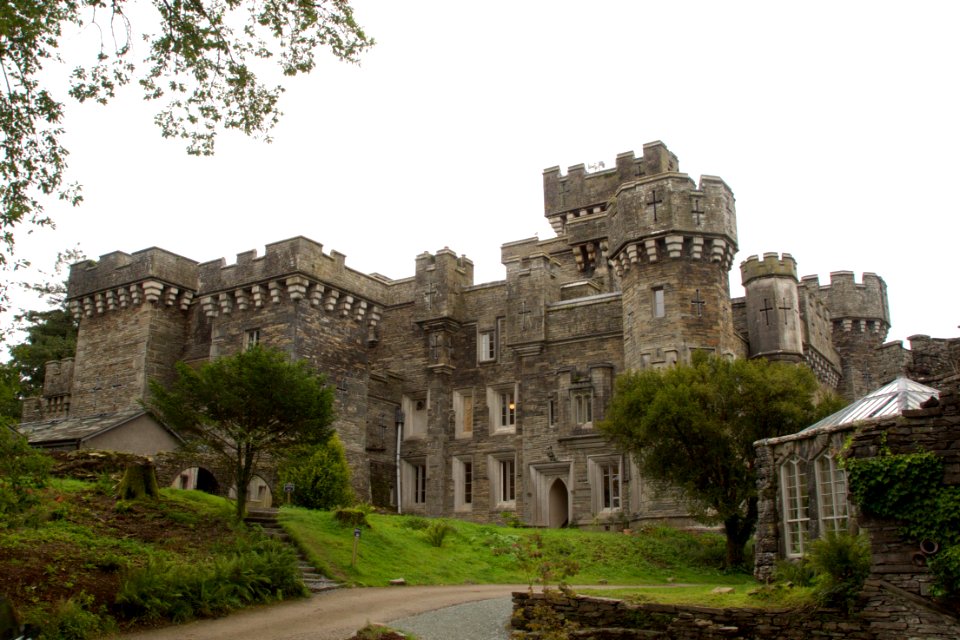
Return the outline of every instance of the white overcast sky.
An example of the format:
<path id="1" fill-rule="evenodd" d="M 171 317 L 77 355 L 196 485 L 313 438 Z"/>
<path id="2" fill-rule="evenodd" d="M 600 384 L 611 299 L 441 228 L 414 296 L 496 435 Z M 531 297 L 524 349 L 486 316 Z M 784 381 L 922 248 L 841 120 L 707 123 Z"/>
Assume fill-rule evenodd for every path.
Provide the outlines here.
<path id="1" fill-rule="evenodd" d="M 314 74 L 289 82 L 282 104 L 285 115 L 269 145 L 232 133 L 220 137 L 215 158 L 188 158 L 179 142 L 163 140 L 151 120 L 155 105 L 142 103 L 135 87 L 106 107 L 70 105 L 65 122 L 71 177 L 83 183 L 86 202 L 75 210 L 53 202 L 48 208 L 59 228 L 18 238 L 19 254 L 47 268 L 59 250 L 78 244 L 89 256 L 158 246 L 199 261 L 224 258 L 299 234 L 347 255 L 347 266 L 396 278 L 413 276 L 415 255 L 447 246 L 475 261 L 476 283 L 504 278 L 499 245 L 538 233 L 542 239 L 553 235 L 543 217 L 542 169 L 604 160 L 610 167 L 617 153 L 660 139 L 679 157 L 680 167 L 697 181 L 701 173 L 720 175 L 736 194 L 740 251 L 730 276 L 733 293 L 741 296 L 739 261 L 769 251 L 793 253 L 801 275 L 818 274 L 823 284 L 835 270 L 878 273 L 888 284 L 893 340 L 916 334 L 959 336 L 960 303 L 955 279 L 960 226 L 955 186 L 960 170 L 958 83 L 960 2 L 635 2 L 353 0 L 357 18 L 378 43 L 356 67 L 326 57 Z"/>

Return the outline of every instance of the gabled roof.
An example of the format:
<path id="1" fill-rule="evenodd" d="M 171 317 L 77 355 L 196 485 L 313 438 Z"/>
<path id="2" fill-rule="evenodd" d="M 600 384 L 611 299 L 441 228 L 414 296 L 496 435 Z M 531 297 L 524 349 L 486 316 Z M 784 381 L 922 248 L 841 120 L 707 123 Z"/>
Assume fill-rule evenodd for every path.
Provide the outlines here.
<path id="1" fill-rule="evenodd" d="M 41 446 L 58 443 L 78 443 L 118 427 L 146 414 L 143 409 L 132 409 L 127 411 L 76 418 L 69 417 L 44 421 L 21 423 L 18 428 L 31 445 Z"/>
<path id="2" fill-rule="evenodd" d="M 871 419 L 901 415 L 904 410 L 920 409 L 920 404 L 933 397 L 939 398 L 939 390 L 921 384 L 904 377 L 899 377 L 835 413 L 804 429 L 800 433 L 811 431 L 823 427 L 838 426 Z"/>

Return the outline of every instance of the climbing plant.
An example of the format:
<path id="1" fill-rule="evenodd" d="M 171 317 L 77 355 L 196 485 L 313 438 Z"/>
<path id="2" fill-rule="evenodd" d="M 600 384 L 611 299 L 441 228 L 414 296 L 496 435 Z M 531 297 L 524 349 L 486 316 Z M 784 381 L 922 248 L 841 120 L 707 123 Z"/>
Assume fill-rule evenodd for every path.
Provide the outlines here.
<path id="1" fill-rule="evenodd" d="M 960 596 L 960 487 L 942 485 L 944 469 L 942 459 L 931 452 L 896 454 L 890 452 L 882 437 L 879 456 L 869 458 L 847 458 L 845 464 L 851 494 L 863 513 L 880 518 L 898 520 L 901 524 L 900 531 L 905 538 L 932 545 L 940 551 L 930 559 L 929 567 L 935 578 L 935 593 L 945 596 Z"/>

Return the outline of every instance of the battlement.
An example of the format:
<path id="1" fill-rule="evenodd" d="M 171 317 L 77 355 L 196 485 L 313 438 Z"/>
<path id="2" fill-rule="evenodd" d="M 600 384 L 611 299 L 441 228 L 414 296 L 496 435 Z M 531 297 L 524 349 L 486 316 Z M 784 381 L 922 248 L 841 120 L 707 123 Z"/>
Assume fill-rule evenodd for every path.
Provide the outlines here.
<path id="1" fill-rule="evenodd" d="M 787 277 L 797 281 L 797 269 L 795 260 L 790 253 L 783 253 L 782 259 L 778 253 L 772 252 L 763 253 L 762 262 L 757 255 L 750 255 L 740 266 L 743 286 L 755 278 L 771 277 Z"/>
<path id="2" fill-rule="evenodd" d="M 863 272 L 861 282 L 856 281 L 854 272 L 845 270 L 830 272 L 830 284 L 821 286 L 818 275 L 803 276 L 800 283 L 810 293 L 820 298 L 830 311 L 831 317 L 834 321 L 846 318 L 876 320 L 889 327 L 890 322 L 885 280 L 871 272 Z"/>
<path id="3" fill-rule="evenodd" d="M 433 254 L 425 251 L 416 257 L 416 273 L 438 269 L 459 273 L 464 282 L 463 286 L 471 286 L 473 282 L 474 263 L 465 255 L 458 255 L 447 246 Z"/>
<path id="4" fill-rule="evenodd" d="M 109 253 L 100 257 L 99 261 L 82 261 L 71 266 L 68 281 L 68 299 L 76 299 L 100 291 L 125 287 L 149 280 L 159 281 L 182 290 L 196 291 L 198 287 L 198 277 L 197 262 L 157 247 L 152 247 L 129 254 L 118 251 Z"/>
<path id="5" fill-rule="evenodd" d="M 657 174 L 679 171 L 679 161 L 660 140 L 644 144 L 642 157 L 636 158 L 633 151 L 617 154 L 615 167 L 594 172 L 587 172 L 583 163 L 568 167 L 566 175 L 562 175 L 559 166 L 547 168 L 543 173 L 545 216 L 549 218 L 562 213 L 571 212 L 598 213 L 615 193 L 621 184 Z"/>

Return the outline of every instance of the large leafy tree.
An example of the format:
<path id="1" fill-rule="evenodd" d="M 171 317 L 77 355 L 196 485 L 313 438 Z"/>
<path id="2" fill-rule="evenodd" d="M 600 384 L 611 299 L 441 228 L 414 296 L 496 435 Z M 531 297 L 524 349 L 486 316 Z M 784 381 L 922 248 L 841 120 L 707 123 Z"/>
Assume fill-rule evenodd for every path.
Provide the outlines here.
<path id="1" fill-rule="evenodd" d="M 808 367 L 762 360 L 729 360 L 696 354 L 691 363 L 664 369 L 625 373 L 619 378 L 609 412 L 599 428 L 626 451 L 632 453 L 644 477 L 672 485 L 695 517 L 706 523 L 722 523 L 727 541 L 726 564 L 731 567 L 743 564 L 745 546 L 757 523 L 758 507 L 754 442 L 760 439 L 793 433 L 812 423 L 821 413 L 815 404 L 818 384 Z"/>
<path id="2" fill-rule="evenodd" d="M 164 422 L 185 437 L 190 445 L 215 455 L 232 471 L 237 491 L 237 518 L 243 518 L 248 484 L 266 455 L 278 457 L 289 447 L 300 444 L 317 444 L 325 442 L 332 435 L 333 407 L 333 390 L 325 385 L 323 377 L 310 369 L 304 361 L 291 362 L 286 354 L 258 347 L 207 363 L 195 369 L 181 362 L 176 366 L 177 378 L 168 388 L 155 381 L 151 382 L 151 399 L 148 405 Z"/>
<path id="3" fill-rule="evenodd" d="M 71 357 L 75 354 L 78 326 L 71 314 L 62 308 L 43 311 L 28 311 L 16 317 L 26 334 L 24 341 L 10 347 L 11 358 L 10 363 L 21 375 L 21 397 L 29 397 L 40 394 L 43 388 L 46 362 Z"/>
<path id="4" fill-rule="evenodd" d="M 7 0 L 0 4 L 0 206 L 0 264 L 7 264 L 12 253 L 15 226 L 22 222 L 43 225 L 52 223 L 44 214 L 43 198 L 53 196 L 78 204 L 81 198 L 78 186 L 65 181 L 67 151 L 62 144 L 64 100 L 49 83 L 51 76 L 45 68 L 60 62 L 73 69 L 68 94 L 78 101 L 108 102 L 119 88 L 137 80 L 147 99 L 162 103 L 155 120 L 163 136 L 186 140 L 189 154 L 212 154 L 217 131 L 232 128 L 253 136 L 267 136 L 280 114 L 277 102 L 284 88 L 260 78 L 270 70 L 265 61 L 273 61 L 285 77 L 309 72 L 315 67 L 315 51 L 325 48 L 342 61 L 357 62 L 361 53 L 373 44 L 355 20 L 348 0 L 35 0 Z M 60 49 L 63 36 L 79 31 L 100 36 L 85 60 L 72 59 Z"/>

